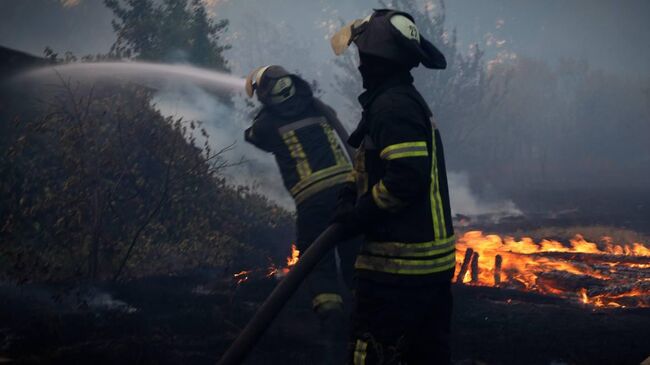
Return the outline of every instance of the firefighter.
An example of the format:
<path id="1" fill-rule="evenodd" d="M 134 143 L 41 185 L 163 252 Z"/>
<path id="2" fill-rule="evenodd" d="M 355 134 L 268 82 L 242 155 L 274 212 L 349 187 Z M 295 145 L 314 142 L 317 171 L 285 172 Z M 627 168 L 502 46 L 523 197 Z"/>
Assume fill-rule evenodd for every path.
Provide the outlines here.
<path id="1" fill-rule="evenodd" d="M 271 65 L 259 68 L 251 72 L 246 81 L 246 91 L 249 97 L 256 95 L 262 106 L 251 127 L 245 131 L 245 140 L 259 148 L 274 155 L 286 188 L 291 194 L 296 204 L 297 216 L 297 248 L 303 252 L 327 226 L 336 206 L 338 190 L 349 179 L 352 166 L 345 141 L 348 137 L 333 109 L 314 97 L 310 85 L 297 75 L 289 73 L 280 66 Z M 317 266 L 307 280 L 307 286 L 312 298 L 312 307 L 320 320 L 320 327 L 327 349 L 323 358 L 325 363 L 340 363 L 345 359 L 348 316 L 344 314 L 343 298 L 339 285 L 335 255 L 332 250 Z M 341 243 L 337 248 L 341 272 L 345 283 L 351 285 L 355 256 L 361 240 Z"/>
<path id="2" fill-rule="evenodd" d="M 429 69 L 446 69 L 446 59 L 437 48 L 422 36 L 410 14 L 381 8 L 366 18 L 353 21 L 337 32 L 330 41 L 335 54 L 339 55 L 352 43 L 356 44 L 360 58 L 360 71 L 365 91 L 359 96 L 363 117 L 347 142 L 357 149 L 354 170 L 355 184 L 349 184 L 341 191 L 334 221 L 343 224 L 349 234 L 363 233 L 364 239 L 355 266 L 357 279 L 348 360 L 354 364 L 443 364 L 451 362 L 449 341 L 452 300 L 450 285 L 455 266 L 455 245 L 441 137 L 428 106 L 414 86 L 410 70 L 420 64 Z"/>

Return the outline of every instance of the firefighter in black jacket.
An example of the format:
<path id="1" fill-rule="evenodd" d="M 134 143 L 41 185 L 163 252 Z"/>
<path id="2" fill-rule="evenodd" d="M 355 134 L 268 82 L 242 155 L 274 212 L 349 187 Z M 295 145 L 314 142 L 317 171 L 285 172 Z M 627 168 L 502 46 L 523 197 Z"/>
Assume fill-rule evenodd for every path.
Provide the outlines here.
<path id="1" fill-rule="evenodd" d="M 343 141 L 347 140 L 347 133 L 339 121 L 334 110 L 313 96 L 310 86 L 302 78 L 288 72 L 279 66 L 268 66 L 255 69 L 246 79 L 246 90 L 249 97 L 255 94 L 263 106 L 250 128 L 245 131 L 245 139 L 257 147 L 274 155 L 285 186 L 295 200 L 297 211 L 297 248 L 303 252 L 327 226 L 336 206 L 337 194 L 343 184 L 349 180 L 352 167 L 349 157 L 349 152 Z M 343 310 L 343 301 L 338 283 L 335 256 L 333 250 L 317 266 L 307 280 L 309 290 L 312 297 L 312 306 L 321 321 L 321 331 L 328 346 L 324 359 L 324 363 L 339 363 L 345 357 L 346 325 L 347 320 Z M 354 261 L 360 242 L 342 242 L 337 248 L 344 281 L 350 286 Z"/>
<path id="2" fill-rule="evenodd" d="M 344 224 L 350 234 L 363 233 L 365 239 L 355 264 L 358 278 L 352 322 L 352 338 L 349 357 L 352 364 L 445 364 L 450 362 L 449 336 L 452 301 L 450 285 L 455 266 L 455 247 L 443 153 L 440 135 L 433 121 L 430 109 L 414 86 L 410 70 L 421 63 L 427 68 L 445 69 L 446 61 L 442 53 L 421 35 L 409 14 L 382 8 L 365 19 L 355 20 L 336 33 L 332 39 L 332 47 L 338 56 L 352 43 L 356 43 L 360 56 L 360 70 L 365 91 L 359 98 L 363 111 L 360 123 L 348 141 L 356 148 L 355 173 L 356 187 L 350 184 L 342 190 L 334 221 Z"/>

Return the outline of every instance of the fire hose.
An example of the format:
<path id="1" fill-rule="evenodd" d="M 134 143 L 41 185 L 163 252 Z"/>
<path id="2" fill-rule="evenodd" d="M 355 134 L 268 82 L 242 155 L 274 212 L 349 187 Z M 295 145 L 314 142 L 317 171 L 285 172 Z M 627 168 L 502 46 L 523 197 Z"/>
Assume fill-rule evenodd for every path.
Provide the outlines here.
<path id="1" fill-rule="evenodd" d="M 343 238 L 343 227 L 339 224 L 333 224 L 328 227 L 310 246 L 301 256 L 297 263 L 276 287 L 260 307 L 246 326 L 219 361 L 217 365 L 237 365 L 242 363 L 247 355 L 264 333 L 274 319 L 306 277 L 324 256 L 330 250 Z"/>

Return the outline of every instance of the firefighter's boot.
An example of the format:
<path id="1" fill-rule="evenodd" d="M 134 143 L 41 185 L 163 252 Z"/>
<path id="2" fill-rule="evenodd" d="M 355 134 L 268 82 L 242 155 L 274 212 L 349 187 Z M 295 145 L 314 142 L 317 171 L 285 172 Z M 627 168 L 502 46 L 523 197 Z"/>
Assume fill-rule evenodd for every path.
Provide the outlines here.
<path id="1" fill-rule="evenodd" d="M 336 295 L 336 300 L 326 302 L 314 308 L 318 316 L 320 324 L 319 328 L 323 346 L 323 354 L 321 364 L 326 365 L 337 365 L 345 363 L 348 335 L 348 319 L 343 309 L 342 301 L 340 300 L 340 296 Z"/>

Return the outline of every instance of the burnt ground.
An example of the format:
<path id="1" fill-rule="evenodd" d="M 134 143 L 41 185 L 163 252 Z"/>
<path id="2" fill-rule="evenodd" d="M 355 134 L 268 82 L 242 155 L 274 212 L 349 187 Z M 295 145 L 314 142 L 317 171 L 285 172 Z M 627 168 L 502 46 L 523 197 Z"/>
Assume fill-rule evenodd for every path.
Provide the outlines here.
<path id="1" fill-rule="evenodd" d="M 159 277 L 136 281 L 113 288 L 94 289 L 91 294 L 70 292 L 54 301 L 47 297 L 53 292 L 33 287 L 23 288 L 22 293 L 3 289 L 0 315 L 0 358 L 11 359 L 18 364 L 214 364 L 275 282 L 271 280 L 244 283 L 226 296 L 223 283 L 214 283 L 211 275 L 203 273 L 179 277 Z M 553 362 L 575 364 L 637 364 L 650 355 L 650 310 L 596 310 L 558 299 L 505 290 L 456 286 L 455 291 L 453 350 L 454 360 L 479 360 L 488 364 L 549 364 Z M 307 299 L 298 295 L 284 311 L 248 359 L 248 364 L 312 364 L 318 359 L 320 349 L 315 332 L 316 324 L 305 304 Z"/>
<path id="2" fill-rule="evenodd" d="M 238 286 L 229 280 L 219 280 L 223 272 L 213 270 L 189 273 L 181 276 L 152 277 L 115 285 L 101 285 L 91 288 L 80 286 L 19 286 L 0 285 L 0 363 L 33 364 L 214 364 L 276 283 L 270 279 L 252 280 Z M 453 356 L 456 364 L 638 364 L 650 355 L 650 309 L 615 309 L 597 310 L 560 299 L 502 289 L 456 286 L 453 325 Z M 527 217 L 477 225 L 486 231 L 501 232 L 555 225 L 605 225 L 621 227 L 648 234 L 650 223 L 650 195 L 603 200 L 601 195 L 580 197 L 550 195 L 542 199 L 547 206 L 527 207 Z M 322 356 L 316 333 L 317 325 L 308 307 L 305 293 L 298 293 L 289 304 L 248 358 L 247 364 L 313 364 Z"/>

